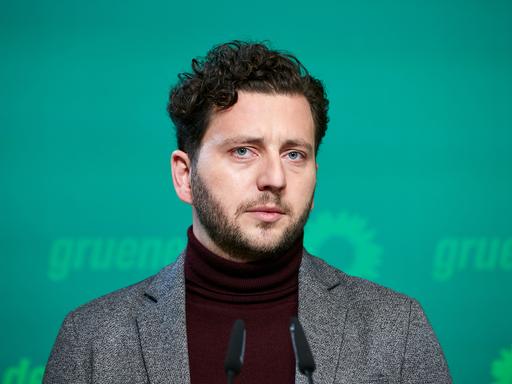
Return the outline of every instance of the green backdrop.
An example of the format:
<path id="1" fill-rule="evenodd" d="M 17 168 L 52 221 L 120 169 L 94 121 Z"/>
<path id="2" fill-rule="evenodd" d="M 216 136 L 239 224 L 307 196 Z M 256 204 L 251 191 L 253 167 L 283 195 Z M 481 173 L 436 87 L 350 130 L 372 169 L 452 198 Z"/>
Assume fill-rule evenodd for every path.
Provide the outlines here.
<path id="1" fill-rule="evenodd" d="M 314 75 L 324 80 L 331 102 L 331 122 L 319 155 L 319 170 L 315 209 L 307 226 L 306 248 L 347 272 L 367 278 L 417 298 L 422 303 L 444 349 L 455 383 L 512 383 L 512 149 L 512 1 L 287 1 L 227 2 L 119 1 L 67 1 L 1 0 L 0 5 L 0 204 L 0 280 L 2 295 L 0 350 L 0 384 L 40 383 L 43 367 L 65 314 L 84 302 L 145 278 L 175 258 L 184 245 L 185 231 L 191 221 L 191 209 L 176 198 L 170 178 L 169 155 L 175 147 L 174 132 L 165 110 L 169 88 L 175 83 L 177 72 L 188 70 L 191 58 L 204 54 L 212 45 L 232 39 L 270 40 L 274 47 L 295 53 Z"/>

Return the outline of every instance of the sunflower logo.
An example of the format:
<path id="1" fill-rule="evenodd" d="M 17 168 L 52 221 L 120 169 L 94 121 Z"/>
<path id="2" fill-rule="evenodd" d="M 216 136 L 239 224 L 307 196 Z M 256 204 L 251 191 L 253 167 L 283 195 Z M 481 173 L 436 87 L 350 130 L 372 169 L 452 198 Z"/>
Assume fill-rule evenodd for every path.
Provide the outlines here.
<path id="1" fill-rule="evenodd" d="M 501 352 L 500 357 L 492 363 L 491 372 L 494 380 L 492 384 L 512 384 L 512 346 L 508 349 L 502 349 Z"/>
<path id="2" fill-rule="evenodd" d="M 342 269 L 349 274 L 369 279 L 373 279 L 379 276 L 378 269 L 381 263 L 381 257 L 382 250 L 374 241 L 374 232 L 367 227 L 367 223 L 365 219 L 357 215 L 344 212 L 334 215 L 329 212 L 323 212 L 318 215 L 315 220 L 308 222 L 305 234 L 305 241 L 306 249 L 313 254 L 322 256 L 322 258 L 337 268 Z M 327 247 L 328 243 L 340 240 L 348 243 L 352 251 L 352 261 L 348 267 L 346 264 L 346 256 L 333 247 Z"/>

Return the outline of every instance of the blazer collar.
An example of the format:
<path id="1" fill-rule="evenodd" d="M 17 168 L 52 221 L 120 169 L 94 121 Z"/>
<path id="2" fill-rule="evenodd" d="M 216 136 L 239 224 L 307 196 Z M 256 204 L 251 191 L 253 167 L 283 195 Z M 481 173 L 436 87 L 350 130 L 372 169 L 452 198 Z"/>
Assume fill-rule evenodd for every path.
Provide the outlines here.
<path id="1" fill-rule="evenodd" d="M 299 309 L 298 317 L 304 329 L 316 363 L 316 369 L 313 375 L 314 381 L 318 383 L 333 383 L 338 366 L 343 339 L 344 329 L 348 311 L 348 301 L 343 294 L 341 274 L 320 260 L 312 256 L 304 250 L 301 266 L 299 270 Z M 308 384 L 307 378 L 296 369 L 295 383 L 300 384 Z"/>
<path id="2" fill-rule="evenodd" d="M 146 289 L 141 307 L 136 320 L 139 333 L 143 357 L 151 384 L 166 384 L 170 383 L 181 384 L 190 382 L 187 343 L 185 308 L 185 282 L 183 268 L 185 255 L 183 251 L 174 263 L 166 267 L 158 273 Z"/>
<path id="3" fill-rule="evenodd" d="M 136 319 L 144 360 L 151 384 L 175 383 L 180 384 L 190 382 L 186 329 L 185 304 L 184 252 L 179 255 L 176 261 L 159 272 L 147 287 L 141 308 Z M 343 339 L 343 334 L 347 313 L 347 301 L 341 295 L 341 276 L 325 264 L 304 251 L 299 273 L 299 308 L 298 315 L 307 336 L 317 367 L 313 377 L 315 382 L 324 383 L 334 382 Z M 307 384 L 307 379 L 296 370 L 296 384 Z"/>

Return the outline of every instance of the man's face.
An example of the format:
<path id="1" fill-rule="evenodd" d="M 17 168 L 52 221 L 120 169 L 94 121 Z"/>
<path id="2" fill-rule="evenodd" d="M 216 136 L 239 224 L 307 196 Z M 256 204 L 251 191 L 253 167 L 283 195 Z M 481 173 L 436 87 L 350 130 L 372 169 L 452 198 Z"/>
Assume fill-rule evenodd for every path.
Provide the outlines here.
<path id="1" fill-rule="evenodd" d="M 238 92 L 238 102 L 228 110 L 215 112 L 202 140 L 196 164 L 192 166 L 191 183 L 195 225 L 199 224 L 217 247 L 231 258 L 242 260 L 254 260 L 272 256 L 288 249 L 301 233 L 312 207 L 316 178 L 316 165 L 314 149 L 314 124 L 309 104 L 304 96 Z"/>

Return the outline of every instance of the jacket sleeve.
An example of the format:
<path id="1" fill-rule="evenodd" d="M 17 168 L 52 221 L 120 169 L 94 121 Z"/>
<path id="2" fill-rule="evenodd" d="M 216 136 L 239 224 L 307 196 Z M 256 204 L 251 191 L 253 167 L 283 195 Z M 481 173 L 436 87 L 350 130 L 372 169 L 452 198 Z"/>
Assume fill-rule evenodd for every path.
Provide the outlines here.
<path id="1" fill-rule="evenodd" d="M 46 365 L 45 371 L 43 379 L 43 384 L 64 384 L 68 383 L 79 384 L 91 383 L 91 366 L 90 353 L 87 347 L 79 344 L 79 339 L 74 324 L 73 313 L 69 313 L 64 320 L 62 324 Z"/>
<path id="2" fill-rule="evenodd" d="M 411 299 L 410 306 L 409 320 L 406 344 L 402 366 L 401 379 L 401 383 L 406 384 L 451 384 L 452 381 L 446 360 L 437 338 L 426 316 L 420 303 L 416 299 Z"/>

